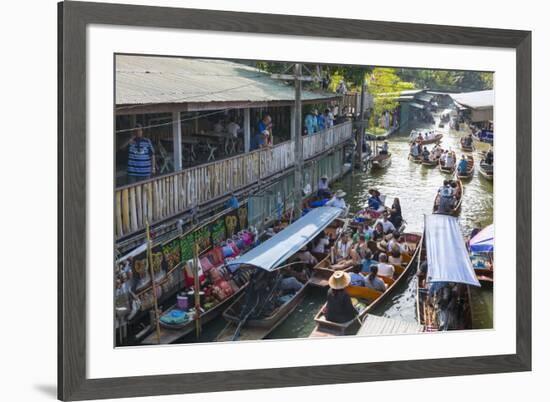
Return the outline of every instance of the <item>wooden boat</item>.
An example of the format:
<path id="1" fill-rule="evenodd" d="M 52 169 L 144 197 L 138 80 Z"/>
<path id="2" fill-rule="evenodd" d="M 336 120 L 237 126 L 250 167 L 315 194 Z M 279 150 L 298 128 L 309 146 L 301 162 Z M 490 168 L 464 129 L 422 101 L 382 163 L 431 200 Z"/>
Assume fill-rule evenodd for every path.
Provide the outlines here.
<path id="1" fill-rule="evenodd" d="M 432 233 L 430 243 L 423 242 L 419 247 L 420 251 L 417 261 L 418 267 L 417 272 L 421 272 L 420 265 L 433 254 L 436 258 L 428 267 L 428 272 L 418 275 L 416 296 L 417 308 L 417 319 L 427 332 L 447 330 L 472 329 L 472 311 L 470 307 L 470 286 L 480 286 L 465 247 L 456 218 L 437 215 L 426 216 L 424 239 L 426 239 L 427 228 L 435 221 L 435 229 Z M 427 281 L 427 278 L 433 277 L 434 273 L 429 270 L 435 267 L 437 282 L 448 284 L 450 302 L 439 304 L 434 301 L 434 296 L 430 294 L 430 285 Z M 461 246 L 465 249 L 453 255 L 454 264 L 450 265 L 445 262 L 449 251 Z M 430 245 L 442 252 L 436 252 L 427 250 Z M 444 310 L 442 306 L 448 307 Z"/>
<path id="2" fill-rule="evenodd" d="M 475 149 L 474 144 L 472 141 L 471 145 L 466 145 L 465 142 L 466 137 L 462 137 L 460 140 L 461 148 L 464 152 L 473 152 Z"/>
<path id="3" fill-rule="evenodd" d="M 313 273 L 310 279 L 309 284 L 316 287 L 328 287 L 328 281 L 329 279 L 335 271 L 331 266 L 331 256 L 327 255 L 324 259 L 320 261 L 313 269 Z M 355 266 L 352 264 L 347 268 L 343 270 L 348 272 L 353 270 Z"/>
<path id="4" fill-rule="evenodd" d="M 467 157 L 467 161 L 468 165 L 467 170 L 465 174 L 460 174 L 457 168 L 457 177 L 460 179 L 465 180 L 470 179 L 473 177 L 474 169 L 474 160 L 473 156 L 469 155 Z"/>
<path id="5" fill-rule="evenodd" d="M 403 233 L 405 242 L 408 244 L 411 254 L 404 257 L 403 265 L 394 265 L 395 271 L 394 278 L 387 278 L 380 276 L 386 283 L 387 287 L 385 292 L 380 292 L 366 287 L 358 286 L 348 286 L 345 291 L 353 298 L 357 299 L 361 306 L 365 306 L 360 309 L 356 318 L 350 321 L 343 323 L 338 323 L 327 320 L 324 314 L 326 302 L 314 318 L 316 325 L 309 337 L 316 337 L 337 336 L 355 333 L 360 326 L 362 319 L 377 306 L 394 297 L 394 290 L 399 284 L 403 282 L 416 267 L 416 260 L 421 242 L 422 236 L 416 233 Z"/>
<path id="6" fill-rule="evenodd" d="M 281 306 L 276 309 L 267 317 L 253 318 L 247 320 L 243 327 L 239 328 L 238 340 L 257 340 L 265 338 L 268 335 L 276 328 L 291 314 L 304 298 L 308 283 L 305 283 L 302 287 L 291 299 Z M 241 294 L 239 298 L 223 313 L 223 316 L 229 323 L 216 338 L 217 342 L 232 341 L 237 330 L 241 319 L 241 312 L 246 300 L 246 294 Z"/>
<path id="7" fill-rule="evenodd" d="M 320 207 L 314 209 L 248 253 L 227 263 L 229 267 L 236 266 L 240 267 L 247 266 L 256 270 L 259 276 L 251 278 L 251 285 L 224 311 L 223 316 L 228 324 L 215 340 L 220 341 L 243 340 L 255 340 L 264 338 L 287 318 L 301 302 L 309 283 L 309 276 L 306 281 L 301 278 L 303 286 L 294 293 L 287 293 L 291 296 L 282 305 L 278 284 L 281 279 L 280 270 L 297 263 L 290 260 L 301 248 L 316 238 L 317 235 L 335 221 L 341 213 L 342 209 L 331 207 Z M 266 281 L 259 284 L 255 280 Z"/>
<path id="8" fill-rule="evenodd" d="M 371 169 L 383 169 L 388 167 L 391 163 L 391 153 L 387 153 L 389 154 L 379 154 L 375 156 L 371 159 Z"/>
<path id="9" fill-rule="evenodd" d="M 463 185 L 460 179 L 458 177 L 454 180 L 457 184 L 456 201 L 454 208 L 448 213 L 437 212 L 439 203 L 439 191 L 436 195 L 433 206 L 433 213 L 436 214 L 450 215 L 455 217 L 459 216 L 461 209 L 461 205 L 463 197 L 463 191 L 464 193 Z"/>
<path id="10" fill-rule="evenodd" d="M 439 170 L 443 173 L 449 174 L 454 172 L 456 168 L 456 164 L 457 162 L 455 157 L 454 163 L 451 167 L 447 167 L 442 164 L 441 159 L 438 159 Z"/>
<path id="11" fill-rule="evenodd" d="M 439 164 L 439 160 L 437 159 L 435 160 L 431 160 L 425 161 L 427 160 L 422 160 L 422 165 L 426 167 L 432 168 L 438 165 Z"/>
<path id="12" fill-rule="evenodd" d="M 426 145 L 433 144 L 441 142 L 442 137 L 443 139 L 443 134 L 441 133 L 439 133 L 434 136 L 435 137 L 428 139 L 430 140 L 423 140 L 420 142 L 422 145 Z M 409 143 L 413 144 L 411 143 L 419 142 L 415 139 L 414 139 Z"/>
<path id="13" fill-rule="evenodd" d="M 493 181 L 493 167 L 492 165 L 488 165 L 482 162 L 480 162 L 480 168 L 479 170 L 481 175 L 486 179 L 490 181 Z"/>
<path id="14" fill-rule="evenodd" d="M 416 157 L 415 157 L 411 154 L 409 154 L 409 160 L 410 160 L 414 163 L 421 164 L 422 162 L 422 157 L 420 155 Z"/>

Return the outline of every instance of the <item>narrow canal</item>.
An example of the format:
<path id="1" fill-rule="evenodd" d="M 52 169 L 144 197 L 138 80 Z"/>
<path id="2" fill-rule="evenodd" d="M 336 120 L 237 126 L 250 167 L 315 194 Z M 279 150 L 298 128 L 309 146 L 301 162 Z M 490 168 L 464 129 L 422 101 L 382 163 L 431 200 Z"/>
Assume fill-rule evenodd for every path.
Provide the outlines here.
<path id="1" fill-rule="evenodd" d="M 333 190 L 342 189 L 347 193 L 346 200 L 350 205 L 350 211 L 357 211 L 366 204 L 368 189 L 374 187 L 386 196 L 386 205 L 391 205 L 394 197 L 398 197 L 401 203 L 403 216 L 407 224 L 405 231 L 412 232 L 422 232 L 424 215 L 430 214 L 436 193 L 445 177 L 437 168 L 430 168 L 410 162 L 408 158 L 409 149 L 408 140 L 411 126 L 408 130 L 395 134 L 389 141 L 392 163 L 386 170 L 362 172 L 357 170 L 347 175 L 338 182 L 333 184 Z M 464 195 L 460 217 L 460 225 L 465 236 L 475 227 L 484 227 L 493 222 L 493 184 L 484 179 L 478 172 L 479 150 L 473 153 L 476 166 L 474 176 L 471 180 L 464 182 Z M 302 303 L 269 337 L 269 339 L 308 337 L 314 327 L 313 318 L 326 300 L 326 290 L 311 287 Z M 408 321 L 416 322 L 416 278 L 412 274 L 408 281 L 401 286 L 393 300 L 379 307 L 374 313 L 386 317 Z M 493 306 L 492 289 L 474 289 L 472 296 L 475 307 L 474 327 L 478 329 L 485 328 L 492 328 L 492 312 Z M 442 148 L 456 151 L 458 158 L 461 154 L 459 140 L 466 133 L 450 130 L 447 126 L 439 131 L 445 132 L 442 142 Z M 200 342 L 212 340 L 225 325 L 222 317 L 205 326 Z M 414 128 L 434 128 L 434 126 L 419 125 Z M 191 338 L 183 342 L 194 342 Z M 439 116 L 434 116 L 437 124 Z"/>

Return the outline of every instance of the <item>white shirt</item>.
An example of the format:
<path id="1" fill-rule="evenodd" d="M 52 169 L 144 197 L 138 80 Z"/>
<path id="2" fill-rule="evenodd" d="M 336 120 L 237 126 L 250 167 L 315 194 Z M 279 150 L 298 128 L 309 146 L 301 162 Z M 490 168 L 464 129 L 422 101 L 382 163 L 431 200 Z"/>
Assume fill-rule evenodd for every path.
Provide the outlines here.
<path id="1" fill-rule="evenodd" d="M 375 227 L 376 225 L 376 224 L 380 223 L 382 224 L 384 233 L 394 232 L 396 230 L 395 227 L 392 222 L 388 221 L 384 221 L 383 219 L 380 219 L 375 222 Z"/>
<path id="2" fill-rule="evenodd" d="M 338 198 L 334 197 L 326 203 L 325 206 L 330 206 L 339 208 L 344 209 L 346 209 L 346 204 L 344 199 L 342 198 Z"/>
<path id="3" fill-rule="evenodd" d="M 393 265 L 388 264 L 384 263 L 379 263 L 377 264 L 378 268 L 378 275 L 388 277 L 393 277 L 395 270 L 393 266 Z"/>
<path id="4" fill-rule="evenodd" d="M 445 166 L 449 168 L 453 166 L 454 160 L 451 155 L 447 154 L 445 162 Z"/>
<path id="5" fill-rule="evenodd" d="M 240 126 L 236 123 L 232 122 L 230 122 L 227 127 L 227 131 L 234 137 L 237 138 L 238 136 L 238 131 L 240 130 Z"/>
<path id="6" fill-rule="evenodd" d="M 349 241 L 345 243 L 340 240 L 338 243 L 337 248 L 338 248 L 339 256 L 343 257 L 344 259 L 348 257 L 349 256 L 349 252 L 352 246 L 352 242 L 350 241 Z"/>
<path id="7" fill-rule="evenodd" d="M 329 245 L 330 243 L 329 239 L 327 238 L 321 238 L 314 247 L 313 250 L 313 252 L 320 253 L 324 253 L 325 251 L 325 247 Z"/>

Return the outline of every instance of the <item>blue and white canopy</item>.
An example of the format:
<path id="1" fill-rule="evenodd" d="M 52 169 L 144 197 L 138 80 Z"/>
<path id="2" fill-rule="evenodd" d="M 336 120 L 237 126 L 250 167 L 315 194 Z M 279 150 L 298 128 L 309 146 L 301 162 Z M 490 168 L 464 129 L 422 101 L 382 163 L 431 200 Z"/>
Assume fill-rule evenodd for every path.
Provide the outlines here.
<path id="1" fill-rule="evenodd" d="M 473 237 L 469 242 L 470 250 L 477 253 L 482 252 L 493 252 L 494 246 L 494 225 L 492 224 L 482 230 Z"/>
<path id="2" fill-rule="evenodd" d="M 467 250 L 459 227 L 457 218 L 447 215 L 433 214 L 427 216 L 425 222 L 425 240 L 428 264 L 427 279 L 429 283 L 444 282 L 460 283 L 480 287 Z"/>
<path id="3" fill-rule="evenodd" d="M 273 271 L 290 257 L 296 253 L 304 246 L 311 241 L 342 213 L 342 209 L 333 207 L 320 207 L 312 210 L 280 232 L 243 255 L 226 264 L 230 267 L 234 267 L 242 265 L 249 265 L 269 271 Z"/>

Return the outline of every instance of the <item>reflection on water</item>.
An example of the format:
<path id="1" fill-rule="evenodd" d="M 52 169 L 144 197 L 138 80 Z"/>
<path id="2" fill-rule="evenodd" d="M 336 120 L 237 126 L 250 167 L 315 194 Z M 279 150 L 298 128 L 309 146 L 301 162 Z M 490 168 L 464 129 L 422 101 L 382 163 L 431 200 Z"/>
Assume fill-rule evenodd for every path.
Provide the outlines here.
<path id="1" fill-rule="evenodd" d="M 390 206 L 394 197 L 399 197 L 404 218 L 407 224 L 406 231 L 413 232 L 422 232 L 424 214 L 430 214 L 436 192 L 446 177 L 437 168 L 430 168 L 410 162 L 408 158 L 409 149 L 408 140 L 410 129 L 405 132 L 399 133 L 389 140 L 392 162 L 388 169 L 368 172 L 354 171 L 333 186 L 335 190 L 341 188 L 347 193 L 346 200 L 351 205 L 350 211 L 357 211 L 366 205 L 368 189 L 374 187 L 387 196 L 386 204 Z M 464 195 L 460 218 L 460 224 L 464 235 L 468 235 L 473 228 L 485 226 L 493 222 L 493 184 L 478 174 L 479 153 L 474 151 L 475 167 L 474 178 L 464 182 Z M 314 326 L 313 318 L 326 299 L 326 289 L 309 289 L 303 302 L 268 338 L 273 339 L 308 337 Z M 412 322 L 416 321 L 416 277 L 412 274 L 408 281 L 402 285 L 394 298 L 385 304 L 378 306 L 373 313 L 383 316 Z M 473 299 L 477 302 L 482 301 L 484 307 L 479 309 L 477 318 L 478 328 L 492 328 L 492 290 L 481 289 L 475 292 Z M 459 140 L 464 134 L 447 128 L 438 130 L 445 132 L 442 142 L 443 149 L 453 149 L 459 158 L 461 154 Z M 219 318 L 205 327 L 201 341 L 207 341 L 213 339 L 223 326 L 223 319 Z M 428 128 L 418 124 L 417 128 Z"/>

